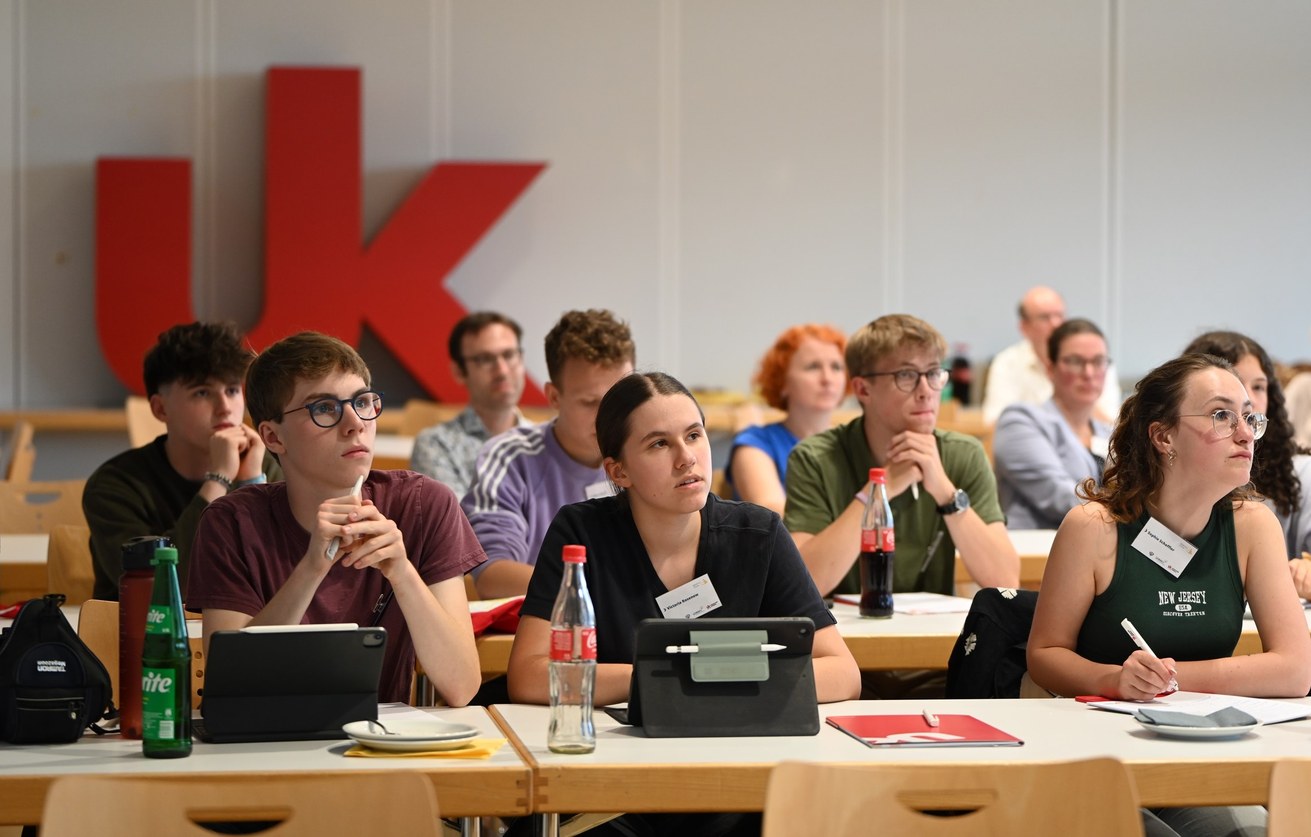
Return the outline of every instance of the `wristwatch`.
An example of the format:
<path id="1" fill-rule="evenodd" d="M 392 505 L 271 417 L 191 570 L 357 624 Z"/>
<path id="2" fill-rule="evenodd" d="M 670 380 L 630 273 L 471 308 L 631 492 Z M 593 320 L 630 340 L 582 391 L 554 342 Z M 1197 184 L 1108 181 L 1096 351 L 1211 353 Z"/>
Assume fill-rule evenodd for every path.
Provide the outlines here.
<path id="1" fill-rule="evenodd" d="M 957 489 L 951 499 L 946 503 L 936 507 L 939 514 L 946 516 L 954 515 L 962 512 L 969 508 L 970 504 L 970 499 L 967 493 L 961 489 Z"/>

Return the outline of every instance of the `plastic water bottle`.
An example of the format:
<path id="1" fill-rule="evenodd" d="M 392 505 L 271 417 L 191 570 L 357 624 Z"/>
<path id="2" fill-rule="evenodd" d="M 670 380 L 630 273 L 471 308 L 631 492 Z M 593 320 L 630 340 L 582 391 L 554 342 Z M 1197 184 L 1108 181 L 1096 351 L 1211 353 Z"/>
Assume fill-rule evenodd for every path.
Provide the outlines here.
<path id="1" fill-rule="evenodd" d="M 177 572 L 177 550 L 170 547 L 156 549 L 154 561 L 156 571 L 150 607 L 147 614 L 142 659 L 142 684 L 143 752 L 146 757 L 175 758 L 191 755 L 191 716 L 190 649 Z"/>
<path id="2" fill-rule="evenodd" d="M 595 616 L 584 573 L 586 550 L 582 545 L 568 545 L 563 548 L 563 577 L 551 616 L 551 640 L 549 664 L 549 682 L 551 711 L 547 742 L 550 750 L 558 753 L 581 754 L 594 752 L 596 739 L 592 714 L 596 664 Z"/>
<path id="3" fill-rule="evenodd" d="M 886 488 L 886 470 L 873 467 L 870 471 L 870 486 L 868 499 L 862 519 L 860 565 L 861 596 L 859 610 L 861 617 L 890 618 L 893 614 L 893 595 L 895 552 L 895 530 Z"/>
<path id="4" fill-rule="evenodd" d="M 142 739 L 142 658 L 146 620 L 152 595 L 155 571 L 152 565 L 153 552 L 158 548 L 172 545 L 167 538 L 152 535 L 134 538 L 123 544 L 121 549 L 123 570 L 119 580 L 119 690 L 120 734 L 123 739 Z"/>

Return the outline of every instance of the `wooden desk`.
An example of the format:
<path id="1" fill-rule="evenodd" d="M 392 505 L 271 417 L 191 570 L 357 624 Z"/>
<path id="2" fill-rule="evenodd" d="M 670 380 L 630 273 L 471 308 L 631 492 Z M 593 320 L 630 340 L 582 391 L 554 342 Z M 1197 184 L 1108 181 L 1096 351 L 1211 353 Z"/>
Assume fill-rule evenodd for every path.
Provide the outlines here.
<path id="1" fill-rule="evenodd" d="M 781 759 L 839 763 L 1040 763 L 1106 756 L 1121 760 L 1130 768 L 1144 806 L 1265 804 L 1271 768 L 1281 758 L 1304 757 L 1311 747 L 1311 720 L 1264 727 L 1243 739 L 1223 742 L 1179 741 L 1161 738 L 1140 728 L 1131 716 L 1091 709 L 1071 700 L 930 701 L 856 701 L 820 706 L 820 717 L 859 713 L 918 714 L 925 708 L 938 714 L 971 714 L 1025 740 L 1023 747 L 871 749 L 825 724 L 817 736 L 763 738 L 650 739 L 631 728 L 621 727 L 602 712 L 595 713 L 598 737 L 596 752 L 581 757 L 552 754 L 545 746 L 549 709 L 541 706 L 497 705 L 491 711 L 534 772 L 533 810 L 542 813 L 593 811 L 761 811 L 770 770 Z"/>
<path id="2" fill-rule="evenodd" d="M 47 571 L 47 555 L 49 536 L 45 534 L 0 534 L 0 604 L 9 604 L 44 595 L 48 586 Z"/>
<path id="3" fill-rule="evenodd" d="M 405 436 L 389 434 L 380 434 L 375 437 L 372 468 L 383 470 L 408 470 L 413 449 L 415 438 L 411 436 Z"/>
<path id="4" fill-rule="evenodd" d="M 509 745 L 487 760 L 343 758 L 350 741 L 321 741 L 214 744 L 195 743 L 192 756 L 181 760 L 146 759 L 141 753 L 141 742 L 88 735 L 72 745 L 0 746 L 0 824 L 38 824 L 49 785 L 60 776 L 74 773 L 130 776 L 161 775 L 184 781 L 219 782 L 227 775 L 256 772 L 274 781 L 279 777 L 323 772 L 350 773 L 379 770 L 418 770 L 432 781 L 441 816 L 520 815 L 528 813 L 531 796 L 531 771 Z M 480 726 L 488 737 L 503 737 L 484 709 L 479 707 L 428 710 L 444 719 Z"/>

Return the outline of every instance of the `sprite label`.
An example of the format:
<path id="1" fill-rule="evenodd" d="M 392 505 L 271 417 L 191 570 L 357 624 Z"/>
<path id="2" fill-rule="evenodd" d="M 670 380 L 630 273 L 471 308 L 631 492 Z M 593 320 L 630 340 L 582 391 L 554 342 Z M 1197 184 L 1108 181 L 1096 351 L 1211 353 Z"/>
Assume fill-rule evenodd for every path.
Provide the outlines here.
<path id="1" fill-rule="evenodd" d="M 172 668 L 155 668 L 143 667 L 142 700 L 143 737 L 147 739 L 172 739 L 176 737 L 176 724 L 178 720 L 175 716 L 176 706 L 176 670 Z"/>
<path id="2" fill-rule="evenodd" d="M 171 610 L 168 606 L 152 604 L 147 612 L 145 630 L 145 634 L 166 634 L 170 633 Z"/>

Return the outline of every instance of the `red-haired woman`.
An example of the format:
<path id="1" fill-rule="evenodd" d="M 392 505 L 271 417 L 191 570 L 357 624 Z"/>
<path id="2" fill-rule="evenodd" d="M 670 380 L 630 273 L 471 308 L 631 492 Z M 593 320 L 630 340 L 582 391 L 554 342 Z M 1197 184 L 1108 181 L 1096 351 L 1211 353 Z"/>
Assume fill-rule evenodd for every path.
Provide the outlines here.
<path id="1" fill-rule="evenodd" d="M 746 428 L 735 437 L 725 476 L 734 490 L 734 497 L 766 507 L 781 515 L 784 510 L 787 460 L 793 448 L 802 439 L 829 428 L 832 413 L 847 393 L 847 374 L 844 361 L 845 335 L 829 325 L 805 324 L 792 327 L 780 335 L 762 359 L 753 382 L 769 406 L 787 411 L 784 421 Z"/>

